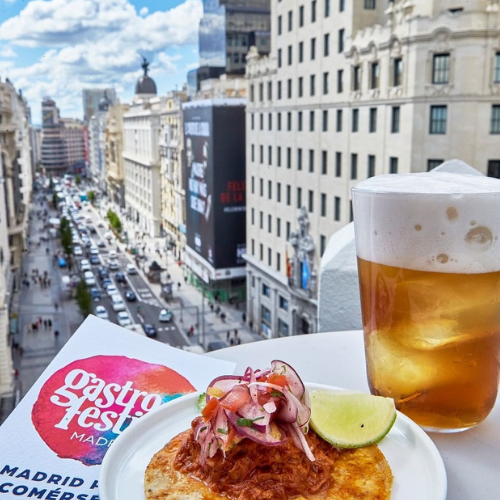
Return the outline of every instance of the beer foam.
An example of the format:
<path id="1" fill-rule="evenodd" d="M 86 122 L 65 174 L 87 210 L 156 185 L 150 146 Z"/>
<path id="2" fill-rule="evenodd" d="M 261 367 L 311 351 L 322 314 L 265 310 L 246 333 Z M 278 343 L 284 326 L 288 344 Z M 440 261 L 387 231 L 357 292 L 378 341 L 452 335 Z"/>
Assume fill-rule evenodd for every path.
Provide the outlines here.
<path id="1" fill-rule="evenodd" d="M 500 271 L 500 180 L 479 176 L 436 172 L 424 173 L 376 176 L 357 184 L 353 189 L 353 201 L 357 255 L 362 259 L 386 265 L 424 271 L 471 274 Z"/>

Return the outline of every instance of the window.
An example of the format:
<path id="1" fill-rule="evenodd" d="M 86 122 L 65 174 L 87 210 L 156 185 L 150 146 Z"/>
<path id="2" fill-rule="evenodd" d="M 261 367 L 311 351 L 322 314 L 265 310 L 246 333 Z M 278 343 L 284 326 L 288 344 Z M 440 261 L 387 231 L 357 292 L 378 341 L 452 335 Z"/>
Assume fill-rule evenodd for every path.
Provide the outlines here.
<path id="1" fill-rule="evenodd" d="M 271 266 L 272 264 L 272 249 L 270 248 L 268 248 L 268 265 Z"/>
<path id="2" fill-rule="evenodd" d="M 500 160 L 489 160 L 488 163 L 488 171 L 487 175 L 490 177 L 496 178 L 500 178 Z"/>
<path id="3" fill-rule="evenodd" d="M 290 100 L 292 97 L 292 79 L 288 79 L 287 82 L 287 96 Z"/>
<path id="4" fill-rule="evenodd" d="M 493 105 L 492 107 L 491 120 L 491 134 L 500 134 L 500 105 Z"/>
<path id="5" fill-rule="evenodd" d="M 328 166 L 328 155 L 326 150 L 323 150 L 322 153 L 322 174 L 325 175 L 327 174 Z"/>
<path id="6" fill-rule="evenodd" d="M 353 180 L 357 179 L 357 171 L 358 155 L 356 154 L 351 154 L 351 180 Z"/>
<path id="7" fill-rule="evenodd" d="M 292 114 L 293 113 L 289 112 L 287 114 L 287 130 L 290 131 L 292 130 Z"/>
<path id="8" fill-rule="evenodd" d="M 255 147 L 252 143 L 251 148 L 251 160 L 252 162 L 255 161 Z"/>
<path id="9" fill-rule="evenodd" d="M 278 333 L 280 337 L 285 337 L 289 336 L 289 327 L 287 323 L 278 318 Z"/>
<path id="10" fill-rule="evenodd" d="M 434 84 L 445 84 L 449 83 L 450 73 L 450 56 L 449 52 L 444 54 L 434 54 L 433 59 L 432 82 Z"/>
<path id="11" fill-rule="evenodd" d="M 369 10 L 374 10 L 376 7 L 376 0 L 364 0 L 364 9 Z"/>
<path id="12" fill-rule="evenodd" d="M 276 186 L 277 186 L 277 190 L 276 195 L 277 202 L 281 202 L 281 183 L 278 182 Z"/>
<path id="13" fill-rule="evenodd" d="M 325 17 L 329 17 L 331 12 L 331 0 L 324 0 L 325 4 L 325 10 L 324 15 Z"/>
<path id="14" fill-rule="evenodd" d="M 329 93 L 329 74 L 330 73 L 326 72 L 324 73 L 323 74 L 323 94 L 325 95 Z"/>
<path id="15" fill-rule="evenodd" d="M 345 9 L 345 0 L 339 0 L 339 12 L 343 12 Z"/>
<path id="16" fill-rule="evenodd" d="M 300 6 L 299 9 L 299 27 L 303 27 L 304 25 L 304 6 Z"/>
<path id="17" fill-rule="evenodd" d="M 277 122 L 278 120 L 277 127 L 278 131 L 281 131 L 282 127 L 281 120 L 281 115 L 280 111 L 277 115 L 277 120 L 278 118 Z"/>
<path id="18" fill-rule="evenodd" d="M 251 210 L 251 224 L 254 225 L 255 221 L 255 211 L 253 207 Z"/>
<path id="19" fill-rule="evenodd" d="M 253 102 L 254 102 L 254 85 L 251 85 L 250 88 L 250 101 Z"/>
<path id="20" fill-rule="evenodd" d="M 260 179 L 260 196 L 263 197 L 263 193 L 264 189 L 263 184 L 263 179 Z"/>
<path id="21" fill-rule="evenodd" d="M 352 110 L 352 132 L 358 132 L 359 128 L 359 108 L 358 110 L 357 108 Z"/>
<path id="22" fill-rule="evenodd" d="M 278 35 L 281 35 L 282 33 L 282 16 L 280 16 L 282 15 L 278 16 Z"/>
<path id="23" fill-rule="evenodd" d="M 262 102 L 264 99 L 264 88 L 263 83 L 260 83 L 259 86 L 259 100 Z"/>
<path id="24" fill-rule="evenodd" d="M 310 131 L 314 131 L 315 127 L 315 113 L 312 109 L 309 113 L 309 129 Z"/>
<path id="25" fill-rule="evenodd" d="M 429 134 L 446 134 L 447 110 L 447 105 L 441 105 L 439 106 L 431 106 L 430 115 L 430 127 Z"/>
<path id="26" fill-rule="evenodd" d="M 298 131 L 302 131 L 303 127 L 303 112 L 301 111 L 299 111 L 297 115 L 298 119 Z"/>
<path id="27" fill-rule="evenodd" d="M 328 110 L 323 110 L 322 115 L 322 128 L 323 132 L 327 132 L 328 130 Z"/>
<path id="28" fill-rule="evenodd" d="M 310 75 L 310 95 L 313 96 L 315 95 L 315 75 Z"/>
<path id="29" fill-rule="evenodd" d="M 314 204 L 314 192 L 311 190 L 309 190 L 308 193 L 308 209 L 309 213 L 311 213 L 313 212 Z"/>
<path id="30" fill-rule="evenodd" d="M 292 31 L 293 27 L 293 13 L 294 12 L 290 11 L 288 13 L 288 31 Z"/>
<path id="31" fill-rule="evenodd" d="M 340 152 L 336 152 L 335 172 L 335 176 L 337 177 L 341 177 L 342 169 L 342 153 Z"/>
<path id="32" fill-rule="evenodd" d="M 299 186 L 299 188 L 297 188 L 297 208 L 300 209 L 302 205 L 302 190 Z"/>
<path id="33" fill-rule="evenodd" d="M 272 146 L 268 146 L 268 165 L 271 166 L 272 164 Z"/>
<path id="34" fill-rule="evenodd" d="M 268 130 L 271 131 L 272 129 L 272 113 L 268 113 Z"/>
<path id="35" fill-rule="evenodd" d="M 323 193 L 321 195 L 321 215 L 322 217 L 326 217 L 327 215 L 327 195 Z"/>
<path id="36" fill-rule="evenodd" d="M 277 233 L 277 237 L 280 237 L 281 235 L 281 220 L 282 219 L 278 218 L 276 220 Z"/>
<path id="37" fill-rule="evenodd" d="M 394 157 L 390 157 L 389 173 L 393 174 L 397 174 L 398 172 L 398 158 Z"/>
<path id="38" fill-rule="evenodd" d="M 293 57 L 293 50 L 291 45 L 289 46 L 288 47 L 288 64 L 289 66 L 292 65 Z"/>
<path id="39" fill-rule="evenodd" d="M 358 65 L 353 67 L 353 90 L 355 91 L 359 91 L 361 87 L 361 67 Z"/>
<path id="40" fill-rule="evenodd" d="M 277 167 L 281 167 L 281 148 L 279 145 L 277 148 Z"/>
<path id="41" fill-rule="evenodd" d="M 263 164 L 264 162 L 264 150 L 262 145 L 261 144 L 259 148 L 260 158 L 260 163 Z"/>
<path id="42" fill-rule="evenodd" d="M 309 171 L 310 173 L 314 172 L 314 150 L 310 149 L 309 152 Z"/>
<path id="43" fill-rule="evenodd" d="M 495 55 L 494 77 L 494 83 L 500 83 L 500 52 L 497 52 Z"/>
<path id="44" fill-rule="evenodd" d="M 280 294 L 279 299 L 279 308 L 284 310 L 287 311 L 288 311 L 289 306 L 288 304 L 288 300 L 287 300 L 283 297 Z"/>
<path id="45" fill-rule="evenodd" d="M 316 22 L 316 12 L 317 2 L 318 1 L 314 0 L 311 3 L 311 21 L 312 23 Z"/>
<path id="46" fill-rule="evenodd" d="M 341 69 L 337 71 L 337 93 L 342 93 L 343 91 L 343 70 Z"/>
<path id="47" fill-rule="evenodd" d="M 251 254 L 254 255 L 255 253 L 255 241 L 253 238 L 251 241 Z M 255 284 L 253 280 L 252 281 L 252 286 L 255 286 Z"/>
<path id="48" fill-rule="evenodd" d="M 334 197 L 334 220 L 336 221 L 340 221 L 341 211 L 341 201 L 340 197 L 336 197 L 338 196 Z"/>
<path id="49" fill-rule="evenodd" d="M 368 168 L 367 177 L 369 178 L 374 176 L 375 174 L 375 156 L 373 155 L 369 155 L 368 158 Z"/>
<path id="50" fill-rule="evenodd" d="M 264 117 L 262 113 L 260 114 L 259 115 L 259 120 L 260 126 L 260 130 L 263 130 L 264 126 L 263 127 Z"/>
<path id="51" fill-rule="evenodd" d="M 315 60 L 316 52 L 316 38 L 312 38 L 311 40 L 311 44 L 310 49 L 311 50 L 310 55 L 311 60 Z"/>
<path id="52" fill-rule="evenodd" d="M 278 81 L 278 84 L 277 97 L 279 101 L 282 97 L 282 82 L 280 81 Z"/>
<path id="53" fill-rule="evenodd" d="M 299 77 L 298 82 L 298 97 L 303 97 L 303 77 Z"/>
<path id="54" fill-rule="evenodd" d="M 370 108 L 369 113 L 369 132 L 372 133 L 376 132 L 377 126 L 377 108 Z"/>
<path id="55" fill-rule="evenodd" d="M 337 110 L 336 115 L 336 130 L 337 132 L 341 132 L 342 130 L 342 110 Z"/>
<path id="56" fill-rule="evenodd" d="M 322 257 L 325 251 L 326 247 L 326 238 L 324 235 L 320 235 L 320 256 Z"/>
<path id="57" fill-rule="evenodd" d="M 291 232 L 291 226 L 290 222 L 286 222 L 286 239 L 289 240 Z"/>
<path id="58" fill-rule="evenodd" d="M 329 56 L 330 50 L 329 46 L 330 44 L 330 35 L 328 34 L 324 34 L 324 41 L 323 46 L 324 50 L 323 53 L 324 57 L 325 57 Z"/>
<path id="59" fill-rule="evenodd" d="M 268 232 L 271 233 L 272 231 L 272 216 L 270 215 L 268 215 Z"/>
<path id="60" fill-rule="evenodd" d="M 287 205 L 290 206 L 291 204 L 291 186 L 289 185 L 287 185 Z M 288 239 L 288 236 L 287 237 Z"/>
<path id="61" fill-rule="evenodd" d="M 400 131 L 400 107 L 398 106 L 394 106 L 392 107 L 391 120 L 391 133 L 399 133 Z"/>
<path id="62" fill-rule="evenodd" d="M 252 175 L 251 180 L 251 193 L 254 194 L 255 190 L 255 179 Z"/>
<path id="63" fill-rule="evenodd" d="M 344 50 L 344 43 L 345 31 L 344 29 L 340 29 L 338 33 L 338 53 L 342 53 Z"/>
<path id="64" fill-rule="evenodd" d="M 263 229 L 263 213 L 264 212 L 260 211 L 259 216 L 259 225 L 260 229 Z"/>
<path id="65" fill-rule="evenodd" d="M 299 61 L 297 62 L 301 63 L 303 62 L 304 52 L 304 44 L 303 42 L 299 42 L 299 55 L 298 57 Z"/>
<path id="66" fill-rule="evenodd" d="M 380 70 L 379 63 L 374 61 L 371 65 L 370 72 L 370 87 L 371 89 L 375 89 L 379 88 L 379 80 Z"/>
<path id="67" fill-rule="evenodd" d="M 282 66 L 282 49 L 278 49 L 278 67 L 281 68 Z"/>
<path id="68" fill-rule="evenodd" d="M 402 58 L 395 58 L 393 61 L 393 85 L 394 87 L 401 86 L 402 84 L 403 65 L 403 61 Z"/>
<path id="69" fill-rule="evenodd" d="M 300 147 L 297 151 L 297 170 L 300 171 L 302 170 L 302 150 Z"/>
<path id="70" fill-rule="evenodd" d="M 437 167 L 443 163 L 444 163 L 444 160 L 440 159 L 429 159 L 427 162 L 427 171 L 430 171 Z"/>
<path id="71" fill-rule="evenodd" d="M 272 82 L 268 82 L 267 91 L 267 96 L 268 100 L 272 100 Z"/>
<path id="72" fill-rule="evenodd" d="M 350 214 L 349 221 L 352 222 L 353 220 L 353 204 L 351 199 L 349 203 L 350 205 Z"/>
<path id="73" fill-rule="evenodd" d="M 251 116 L 251 129 L 254 130 L 255 122 L 254 117 L 255 119 L 254 113 L 252 113 Z"/>
<path id="74" fill-rule="evenodd" d="M 269 297 L 271 296 L 271 292 L 270 288 L 267 284 L 263 283 L 262 286 L 262 295 L 267 296 L 265 297 Z"/>
<path id="75" fill-rule="evenodd" d="M 291 149 L 289 146 L 287 149 L 287 169 L 291 169 Z"/>

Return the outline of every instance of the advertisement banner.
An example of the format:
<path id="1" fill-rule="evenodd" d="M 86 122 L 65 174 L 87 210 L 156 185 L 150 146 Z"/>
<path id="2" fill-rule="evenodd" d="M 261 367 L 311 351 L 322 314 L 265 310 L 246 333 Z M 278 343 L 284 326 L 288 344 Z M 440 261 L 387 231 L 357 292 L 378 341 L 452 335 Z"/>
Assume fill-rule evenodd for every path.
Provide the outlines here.
<path id="1" fill-rule="evenodd" d="M 0 498 L 37 498 L 65 500 L 99 500 L 98 476 L 101 463 L 110 446 L 133 421 L 168 401 L 199 390 L 204 390 L 213 378 L 225 373 L 233 373 L 235 364 L 189 353 L 157 342 L 90 315 L 63 348 L 0 428 Z M 158 443 L 159 450 L 165 443 Z"/>
<path id="2" fill-rule="evenodd" d="M 230 105 L 230 100 L 226 100 L 223 105 L 210 100 L 199 103 L 188 103 L 184 105 L 184 177 L 186 196 L 186 233 L 187 245 L 211 265 L 215 269 L 232 268 L 245 265 L 243 258 L 246 249 L 245 146 L 245 108 L 238 99 L 238 105 Z"/>

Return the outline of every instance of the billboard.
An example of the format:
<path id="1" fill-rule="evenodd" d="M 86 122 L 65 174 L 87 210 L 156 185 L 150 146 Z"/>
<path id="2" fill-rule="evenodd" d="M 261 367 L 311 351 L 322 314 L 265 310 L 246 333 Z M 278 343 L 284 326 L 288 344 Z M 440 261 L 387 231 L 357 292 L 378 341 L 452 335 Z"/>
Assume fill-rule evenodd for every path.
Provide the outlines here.
<path id="1" fill-rule="evenodd" d="M 186 196 L 186 236 L 187 246 L 193 250 L 214 269 L 222 269 L 244 266 L 243 254 L 246 250 L 246 234 L 245 147 L 245 114 L 244 101 L 237 99 L 197 101 L 184 104 L 184 185 Z"/>

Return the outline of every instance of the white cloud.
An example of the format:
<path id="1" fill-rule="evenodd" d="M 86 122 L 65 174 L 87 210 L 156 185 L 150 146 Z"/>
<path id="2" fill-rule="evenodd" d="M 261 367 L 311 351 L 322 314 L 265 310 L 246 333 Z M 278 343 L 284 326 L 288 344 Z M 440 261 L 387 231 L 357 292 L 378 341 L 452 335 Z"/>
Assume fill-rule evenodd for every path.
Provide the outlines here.
<path id="1" fill-rule="evenodd" d="M 7 46 L 4 46 L 0 47 L 0 57 L 7 58 L 14 58 L 18 56 L 11 46 L 5 45 Z"/>
<path id="2" fill-rule="evenodd" d="M 174 8 L 149 14 L 143 9 L 138 13 L 129 0 L 31 0 L 19 14 L 0 24 L 0 41 L 8 42 L 1 51 L 10 50 L 12 55 L 3 57 L 16 57 L 12 46 L 36 47 L 45 49 L 42 57 L 33 65 L 26 67 L 9 66 L 9 76 L 33 105 L 37 106 L 44 95 L 49 95 L 55 99 L 62 110 L 75 110 L 76 114 L 81 114 L 81 90 L 86 87 L 115 85 L 118 92 L 122 86 L 130 87 L 141 74 L 140 65 L 142 55 L 153 61 L 151 75 L 171 73 L 178 70 L 177 65 L 178 57 L 166 53 L 180 46 L 196 43 L 199 21 L 203 12 L 201 0 L 188 0 Z"/>
<path id="3" fill-rule="evenodd" d="M 141 8 L 140 12 L 139 12 L 141 16 L 146 16 L 149 12 L 149 11 L 148 7 L 144 7 L 142 8 Z"/>

